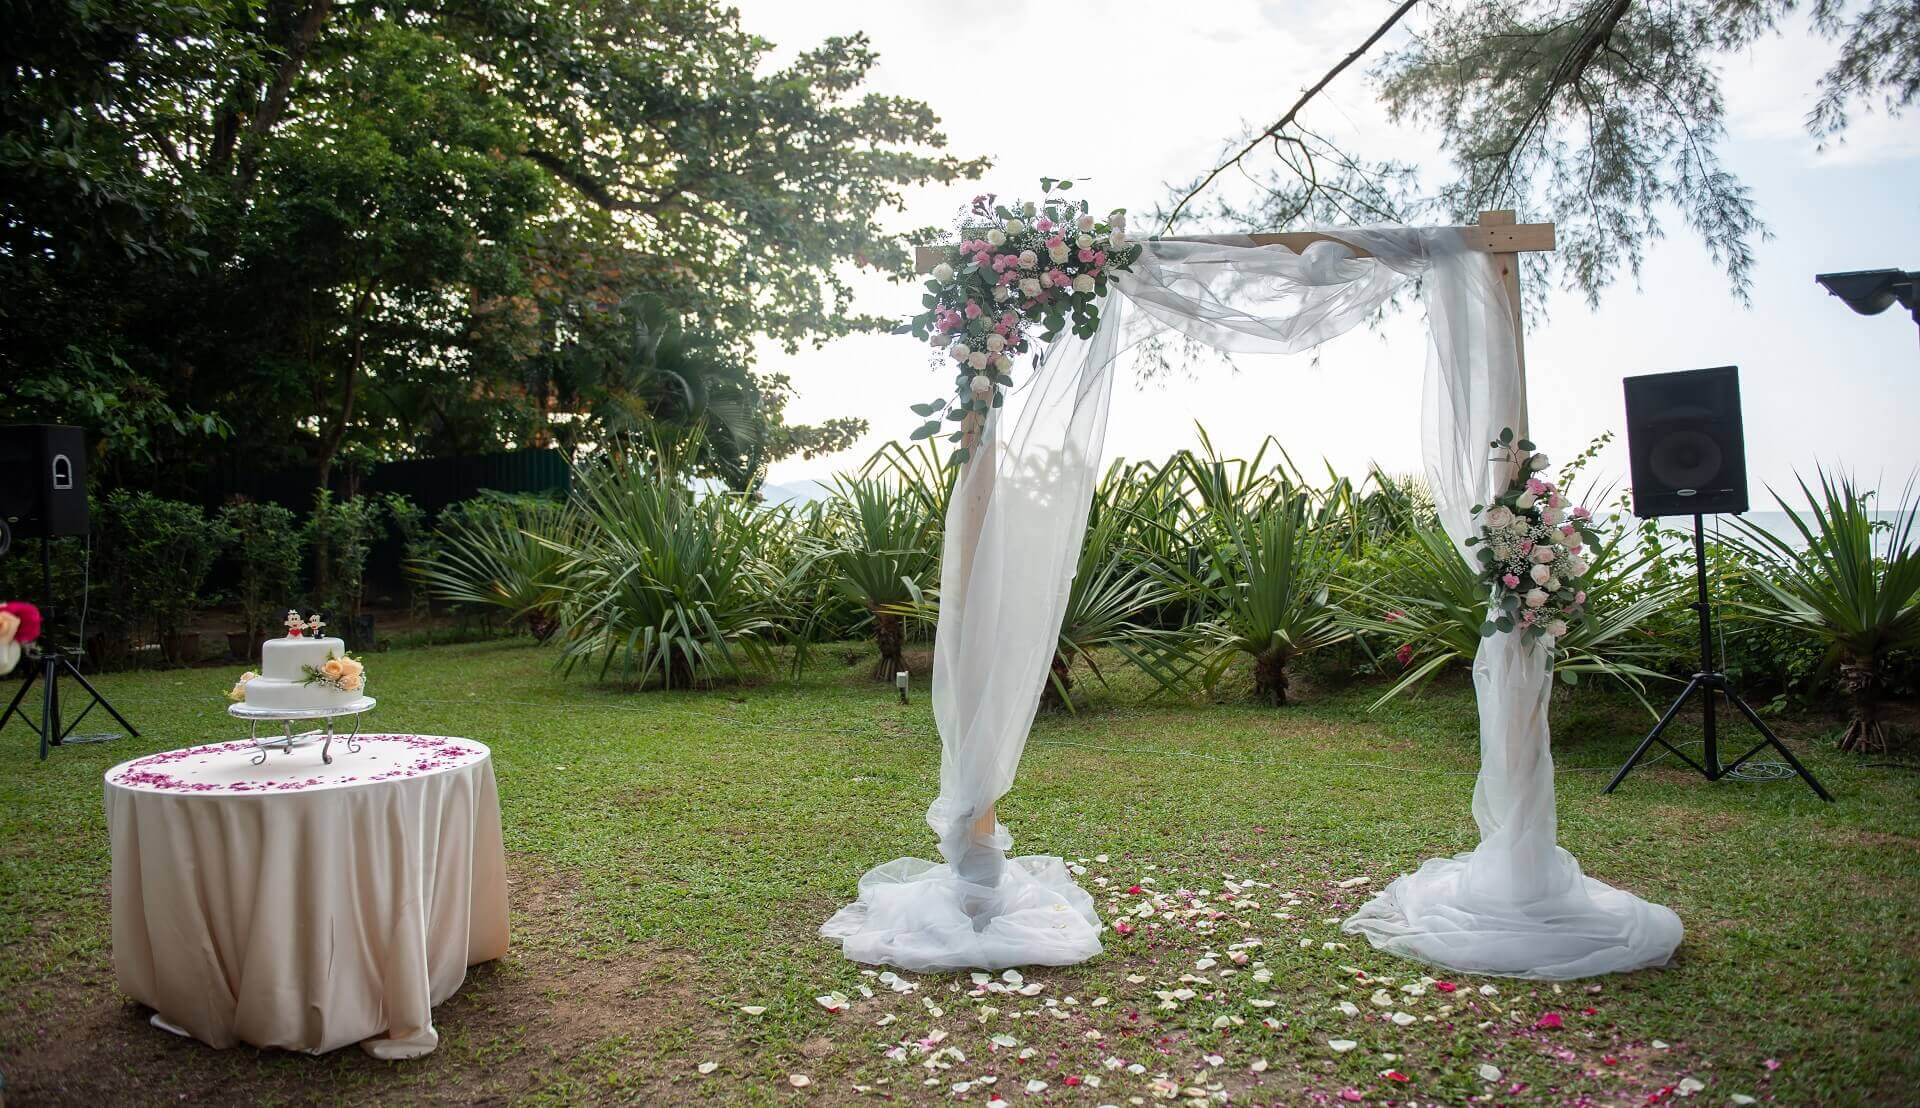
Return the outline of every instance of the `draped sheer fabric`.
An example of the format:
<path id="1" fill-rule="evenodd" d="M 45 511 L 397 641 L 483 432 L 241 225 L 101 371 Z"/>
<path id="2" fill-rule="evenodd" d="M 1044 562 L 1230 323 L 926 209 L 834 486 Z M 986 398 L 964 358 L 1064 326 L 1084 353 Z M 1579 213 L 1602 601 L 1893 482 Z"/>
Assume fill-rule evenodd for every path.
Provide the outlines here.
<path id="1" fill-rule="evenodd" d="M 1486 445 L 1503 426 L 1521 423 L 1521 380 L 1506 296 L 1487 255 L 1469 250 L 1454 229 L 1363 228 L 1323 231 L 1330 238 L 1297 253 L 1237 236 L 1147 243 L 1131 272 L 1115 277 L 1092 338 L 1063 337 L 1047 350 L 1032 379 L 987 421 L 976 457 L 966 465 L 948 510 L 932 695 L 942 746 L 941 792 L 926 814 L 945 862 L 903 857 L 863 875 L 858 897 L 821 928 L 852 960 L 922 971 L 1078 963 L 1101 952 L 1100 923 L 1091 900 L 1057 856 L 1007 857 L 1013 837 L 990 813 L 1013 784 L 1059 632 L 1103 445 L 1115 362 L 1134 343 L 1168 328 L 1228 352 L 1286 353 L 1307 350 L 1368 320 L 1409 280 L 1418 279 L 1431 329 L 1423 443 L 1442 523 L 1457 542 L 1472 533 L 1471 506 L 1486 498 L 1498 479 Z M 1574 860 L 1554 844 L 1552 771 L 1547 746 L 1545 659 L 1510 635 L 1484 640 L 1474 671 L 1482 708 L 1482 765 L 1473 808 L 1484 838 L 1479 851 L 1433 862 L 1397 881 L 1346 925 L 1388 950 L 1457 970 L 1559 978 L 1664 963 L 1680 939 L 1674 915 L 1581 875 Z"/>

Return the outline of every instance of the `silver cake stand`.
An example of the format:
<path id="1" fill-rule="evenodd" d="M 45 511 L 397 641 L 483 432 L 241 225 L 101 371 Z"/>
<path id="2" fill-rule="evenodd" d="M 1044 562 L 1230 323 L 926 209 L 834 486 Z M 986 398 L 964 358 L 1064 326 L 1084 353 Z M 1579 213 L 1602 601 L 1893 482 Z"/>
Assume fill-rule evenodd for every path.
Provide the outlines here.
<path id="1" fill-rule="evenodd" d="M 272 748 L 290 753 L 296 748 L 320 743 L 323 763 L 331 765 L 330 744 L 337 737 L 343 738 L 349 753 L 357 753 L 360 749 L 357 739 L 360 727 L 360 716 L 375 707 L 376 699 L 364 696 L 337 706 L 300 709 L 274 709 L 254 707 L 243 703 L 231 704 L 228 709 L 230 715 L 249 722 L 251 742 L 258 748 L 252 759 L 253 765 L 263 764 Z M 343 735 L 337 734 L 335 721 L 344 717 L 351 717 L 353 730 Z M 302 721 L 320 721 L 321 727 L 295 734 L 294 724 Z M 274 735 L 272 727 L 263 737 L 260 724 L 264 723 L 282 723 L 282 734 Z"/>

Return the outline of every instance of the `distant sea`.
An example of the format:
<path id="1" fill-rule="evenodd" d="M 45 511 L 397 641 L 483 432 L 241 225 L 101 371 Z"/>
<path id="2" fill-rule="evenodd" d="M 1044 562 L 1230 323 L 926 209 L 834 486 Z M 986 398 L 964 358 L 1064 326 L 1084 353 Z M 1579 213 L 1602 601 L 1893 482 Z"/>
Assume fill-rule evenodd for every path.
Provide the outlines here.
<path id="1" fill-rule="evenodd" d="M 1745 512 L 1742 516 L 1705 517 L 1706 535 L 1711 539 L 1716 533 L 1723 536 L 1738 536 L 1739 530 L 1731 520 L 1738 518 L 1781 539 L 1796 550 L 1809 545 L 1786 512 L 1778 511 L 1756 511 Z M 1884 554 L 1893 524 L 1899 520 L 1900 513 L 1894 511 L 1874 512 L 1875 518 L 1888 524 L 1888 528 L 1876 534 L 1876 552 Z M 1662 520 L 1662 526 L 1691 534 L 1691 518 L 1671 517 Z M 1806 511 L 1800 511 L 1801 519 L 1811 527 L 1815 526 L 1812 514 Z M 1915 525 L 1915 536 L 1920 538 L 1920 525 Z"/>

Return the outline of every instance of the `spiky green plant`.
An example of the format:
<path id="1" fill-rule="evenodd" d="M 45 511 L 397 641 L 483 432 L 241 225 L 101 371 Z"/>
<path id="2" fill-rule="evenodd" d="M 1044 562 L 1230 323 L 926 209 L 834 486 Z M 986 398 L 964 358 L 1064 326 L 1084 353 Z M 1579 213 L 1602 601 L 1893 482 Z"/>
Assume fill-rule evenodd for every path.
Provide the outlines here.
<path id="1" fill-rule="evenodd" d="M 832 584 L 841 595 L 861 605 L 869 615 L 879 656 L 872 674 L 874 680 L 890 681 L 904 666 L 904 625 L 900 608 L 911 604 L 930 583 L 939 561 L 940 521 L 933 513 L 936 500 L 895 477 L 861 475 L 836 477 L 831 515 L 836 523 L 816 554 L 830 566 Z"/>
<path id="2" fill-rule="evenodd" d="M 529 498 L 490 497 L 443 511 L 436 528 L 438 540 L 424 555 L 409 562 L 407 571 L 434 596 L 453 603 L 501 609 L 509 620 L 521 620 L 537 641 L 545 642 L 560 625 L 560 607 L 566 595 L 562 571 L 568 547 L 578 526 L 578 517 L 566 504 Z"/>
<path id="3" fill-rule="evenodd" d="M 1851 698 L 1852 714 L 1838 744 L 1847 751 L 1881 751 L 1889 744 L 1880 709 L 1885 664 L 1890 652 L 1920 646 L 1920 550 L 1913 542 L 1917 508 L 1911 483 L 1903 494 L 1890 523 L 1879 523 L 1869 505 L 1873 494 L 1859 490 L 1848 476 L 1836 477 L 1820 469 L 1817 492 L 1802 479 L 1797 480 L 1809 506 L 1804 516 L 1775 492 L 1776 501 L 1806 545 L 1801 548 L 1745 520 L 1735 519 L 1738 533 L 1729 540 L 1749 558 L 1766 600 L 1742 605 L 1752 617 L 1798 631 L 1827 644 L 1826 665 L 1837 669 L 1841 687 Z M 1876 532 L 1885 536 L 1885 554 L 1875 553 Z"/>
<path id="4" fill-rule="evenodd" d="M 630 685 L 658 681 L 667 687 L 686 687 L 716 670 L 769 672 L 772 668 L 785 580 L 762 556 L 783 516 L 758 509 L 749 498 L 728 492 L 697 496 L 669 456 L 655 462 L 636 451 L 613 455 L 575 472 L 575 502 L 583 524 L 561 570 L 567 584 L 561 665 L 566 672 L 595 664 L 601 680 L 614 673 Z"/>
<path id="5" fill-rule="evenodd" d="M 1197 571 L 1175 566 L 1206 617 L 1188 631 L 1197 646 L 1202 685 L 1212 689 L 1237 658 L 1249 655 L 1253 659 L 1255 695 L 1278 706 L 1287 703 L 1292 661 L 1349 638 L 1354 634 L 1331 599 L 1331 586 L 1342 564 L 1338 545 L 1315 520 L 1310 495 L 1281 482 L 1271 489 L 1250 488 L 1245 496 L 1217 498 L 1207 504 L 1211 538 L 1199 551 Z"/>

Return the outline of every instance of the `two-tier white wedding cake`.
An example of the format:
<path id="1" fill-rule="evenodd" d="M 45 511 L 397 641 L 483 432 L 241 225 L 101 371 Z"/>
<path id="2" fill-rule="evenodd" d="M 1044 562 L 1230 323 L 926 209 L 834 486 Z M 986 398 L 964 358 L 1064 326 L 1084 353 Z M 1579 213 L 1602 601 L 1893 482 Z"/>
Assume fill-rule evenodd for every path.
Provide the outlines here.
<path id="1" fill-rule="evenodd" d="M 347 653 L 343 639 L 318 635 L 324 624 L 316 616 L 304 621 L 295 613 L 289 612 L 287 636 L 265 641 L 261 648 L 261 672 L 243 674 L 229 697 L 250 707 L 277 711 L 340 708 L 366 698 L 366 678 L 363 665 Z"/>

